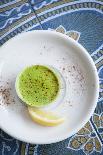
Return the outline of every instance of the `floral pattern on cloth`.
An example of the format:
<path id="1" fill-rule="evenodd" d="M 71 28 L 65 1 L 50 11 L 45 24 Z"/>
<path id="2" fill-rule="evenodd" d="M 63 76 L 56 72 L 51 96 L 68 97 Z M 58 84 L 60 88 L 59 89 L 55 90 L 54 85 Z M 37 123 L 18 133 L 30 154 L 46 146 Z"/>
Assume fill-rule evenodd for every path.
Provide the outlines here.
<path id="1" fill-rule="evenodd" d="M 75 40 L 78 41 L 80 37 L 80 32 L 75 31 L 73 30 L 69 31 L 65 31 L 67 30 L 61 25 L 54 30 L 49 28 L 49 30 L 50 30 L 54 31 L 59 32 L 68 36 L 69 37 L 70 37 Z"/>
<path id="2" fill-rule="evenodd" d="M 101 136 L 102 139 L 103 137 L 103 113 L 102 113 L 99 115 L 95 113 L 94 112 L 93 118 L 92 116 L 93 124 L 90 121 L 76 134 L 70 139 L 68 146 L 68 148 L 72 149 L 76 151 L 81 150 L 86 154 L 90 154 L 94 152 L 98 152 L 101 153 L 102 151 L 102 144 L 100 140 L 100 137 L 98 137 L 98 132 Z M 96 129 L 96 131 L 92 128 L 94 128 L 93 125 L 94 124 L 94 125 Z"/>

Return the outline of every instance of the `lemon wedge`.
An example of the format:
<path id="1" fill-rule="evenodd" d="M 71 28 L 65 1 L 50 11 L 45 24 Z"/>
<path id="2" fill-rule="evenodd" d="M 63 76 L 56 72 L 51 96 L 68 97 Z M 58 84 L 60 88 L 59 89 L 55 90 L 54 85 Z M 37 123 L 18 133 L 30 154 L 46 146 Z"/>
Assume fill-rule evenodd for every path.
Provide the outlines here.
<path id="1" fill-rule="evenodd" d="M 29 107 L 28 106 L 28 110 L 31 117 L 33 121 L 41 125 L 46 126 L 55 126 L 60 124 L 64 122 L 65 118 L 64 120 L 64 117 L 59 116 L 56 114 L 50 111 L 45 111 L 40 109 Z"/>

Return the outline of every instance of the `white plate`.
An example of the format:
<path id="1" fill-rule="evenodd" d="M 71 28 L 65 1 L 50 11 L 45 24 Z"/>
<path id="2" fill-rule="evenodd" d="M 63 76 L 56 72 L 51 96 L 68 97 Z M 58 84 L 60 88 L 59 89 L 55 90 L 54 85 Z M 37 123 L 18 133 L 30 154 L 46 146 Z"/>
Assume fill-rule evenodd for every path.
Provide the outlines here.
<path id="1" fill-rule="evenodd" d="M 0 127 L 6 132 L 10 135 L 20 140 L 31 143 L 43 144 L 47 144 L 57 142 L 63 140 L 72 135 L 82 128 L 89 119 L 95 109 L 98 96 L 99 85 L 97 72 L 94 64 L 91 58 L 85 49 L 75 41 L 69 38 L 65 35 L 56 32 L 46 31 L 33 31 L 31 32 L 23 33 L 10 40 L 1 47 L 0 52 L 0 101 L 1 105 L 0 106 Z M 66 116 L 66 121 L 62 124 L 58 126 L 54 127 L 44 127 L 37 124 L 32 121 L 28 114 L 26 106 L 19 100 L 15 91 L 15 81 L 16 77 L 21 70 L 25 67 L 29 65 L 33 65 L 34 64 L 41 64 L 50 65 L 56 68 L 62 75 L 66 83 L 66 94 L 64 99 L 62 103 L 57 107 L 51 109 L 58 112 Z M 7 98 L 4 100 L 6 91 Z M 10 104 L 6 105 L 8 101 Z"/>

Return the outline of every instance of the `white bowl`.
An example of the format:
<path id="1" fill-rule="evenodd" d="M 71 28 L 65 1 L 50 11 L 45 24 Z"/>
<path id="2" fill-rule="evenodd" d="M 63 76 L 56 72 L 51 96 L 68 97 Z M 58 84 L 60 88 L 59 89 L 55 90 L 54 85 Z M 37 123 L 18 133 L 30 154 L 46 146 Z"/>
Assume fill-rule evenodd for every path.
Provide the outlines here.
<path id="1" fill-rule="evenodd" d="M 10 87 L 10 103 L 11 104 L 7 105 L 7 100 L 3 100 L 0 106 L 0 126 L 5 132 L 14 137 L 20 140 L 31 143 L 40 144 L 48 144 L 58 142 L 65 139 L 74 134 L 83 127 L 90 118 L 93 113 L 95 109 L 98 98 L 99 90 L 99 83 L 97 71 L 93 61 L 87 51 L 78 43 L 72 39 L 67 36 L 60 33 L 48 31 L 44 31 L 38 30 L 40 31 L 34 31 L 21 34 L 11 39 L 0 48 L 0 86 L 4 88 L 6 87 Z M 26 106 L 18 99 L 15 89 L 15 81 L 16 77 L 21 70 L 27 66 L 32 65 L 37 64 L 43 64 L 52 66 L 58 70 L 62 75 L 65 81 L 66 85 L 66 92 L 65 97 L 61 105 L 51 109 L 57 112 L 66 117 L 66 121 L 62 124 L 58 126 L 54 127 L 44 127 L 37 124 L 33 122 L 29 116 Z M 13 103 L 13 99 L 15 100 L 15 104 Z M 3 97 L 1 94 L 1 98 Z"/>
<path id="2" fill-rule="evenodd" d="M 45 108 L 46 110 L 50 109 L 54 109 L 56 107 L 60 105 L 63 100 L 66 93 L 65 94 L 66 88 L 66 86 L 65 81 L 63 77 L 59 71 L 53 67 L 51 66 L 47 66 L 46 64 L 46 66 L 42 64 L 35 64 L 38 65 L 42 65 L 46 67 L 52 71 L 55 75 L 58 80 L 59 86 L 59 90 L 57 95 L 55 99 L 51 102 L 44 106 L 45 105 L 40 106 L 39 104 L 39 106 L 35 105 L 37 106 L 30 105 L 33 107 L 41 108 Z M 20 76 L 24 71 L 27 67 L 19 73 L 16 78 L 15 83 L 15 89 L 18 96 L 21 100 L 22 101 L 27 105 L 29 105 L 29 103 L 27 103 L 21 94 L 19 90 L 18 83 Z M 29 65 L 28 67 L 30 67 Z"/>

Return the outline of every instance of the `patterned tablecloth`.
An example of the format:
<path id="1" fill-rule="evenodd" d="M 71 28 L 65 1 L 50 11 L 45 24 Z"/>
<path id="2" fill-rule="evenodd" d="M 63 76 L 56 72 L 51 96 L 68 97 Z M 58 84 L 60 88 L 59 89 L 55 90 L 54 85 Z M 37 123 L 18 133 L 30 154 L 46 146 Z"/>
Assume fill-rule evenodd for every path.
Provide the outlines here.
<path id="1" fill-rule="evenodd" d="M 57 31 L 65 34 L 69 37 L 73 38 L 83 45 L 88 51 L 93 59 L 98 70 L 100 81 L 100 89 L 98 103 L 94 113 L 89 122 L 77 133 L 71 137 L 61 142 L 55 144 L 47 145 L 33 145 L 22 142 L 15 139 L 11 137 L 5 133 L 0 129 L 0 155 L 80 155 L 89 154 L 96 155 L 100 154 L 103 155 L 103 0 L 0 0 L 0 45 L 4 44 L 8 40 L 18 34 L 24 31 L 29 31 L 39 29 L 44 29 L 48 30 L 49 29 Z"/>

